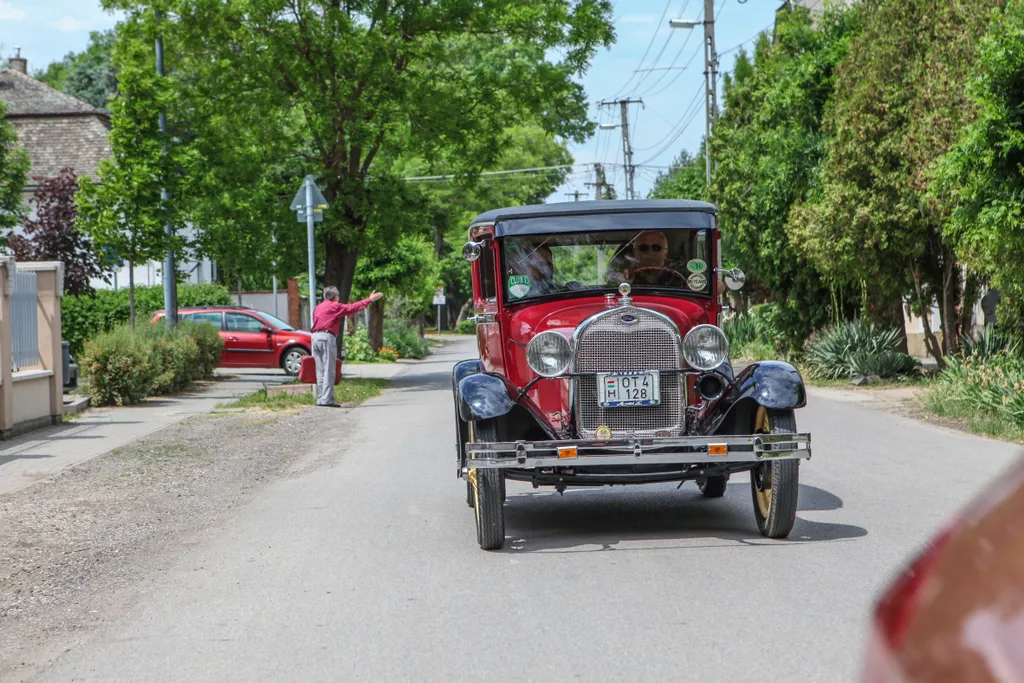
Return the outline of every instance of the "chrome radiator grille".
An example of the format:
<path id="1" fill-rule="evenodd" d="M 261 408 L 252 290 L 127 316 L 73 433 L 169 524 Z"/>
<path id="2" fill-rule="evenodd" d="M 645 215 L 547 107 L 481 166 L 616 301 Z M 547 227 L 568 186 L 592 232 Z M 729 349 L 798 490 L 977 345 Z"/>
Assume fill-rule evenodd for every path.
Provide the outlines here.
<path id="1" fill-rule="evenodd" d="M 620 307 L 609 311 L 586 325 L 576 341 L 575 371 L 581 373 L 596 373 L 641 370 L 676 370 L 683 367 L 677 328 L 669 321 L 650 311 L 632 307 Z M 577 423 L 581 438 L 593 438 L 598 427 L 603 425 L 609 427 L 615 437 L 634 435 L 643 437 L 677 435 L 683 431 L 683 419 L 685 406 L 683 376 L 677 373 L 665 373 L 660 376 L 661 404 L 653 407 L 622 407 L 605 409 L 598 405 L 597 377 L 593 375 L 576 377 L 574 389 Z M 623 322 L 623 316 L 636 318 L 635 322 Z"/>

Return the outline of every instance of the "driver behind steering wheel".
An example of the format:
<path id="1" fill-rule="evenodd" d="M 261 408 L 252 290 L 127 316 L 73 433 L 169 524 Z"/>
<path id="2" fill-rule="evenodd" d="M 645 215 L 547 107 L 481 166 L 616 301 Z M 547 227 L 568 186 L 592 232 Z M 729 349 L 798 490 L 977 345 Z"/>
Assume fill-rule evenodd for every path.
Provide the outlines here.
<path id="1" fill-rule="evenodd" d="M 623 273 L 628 281 L 635 285 L 664 286 L 679 285 L 679 276 L 671 269 L 665 266 L 668 256 L 668 241 L 666 235 L 659 231 L 646 231 L 633 240 L 630 265 Z"/>

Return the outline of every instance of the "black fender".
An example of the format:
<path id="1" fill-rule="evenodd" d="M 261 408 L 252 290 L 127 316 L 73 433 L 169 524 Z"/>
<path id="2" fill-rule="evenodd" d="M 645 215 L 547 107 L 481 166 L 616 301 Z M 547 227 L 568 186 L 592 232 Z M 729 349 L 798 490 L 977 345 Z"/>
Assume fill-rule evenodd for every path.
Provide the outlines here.
<path id="1" fill-rule="evenodd" d="M 465 445 L 469 439 L 469 427 L 467 422 L 461 417 L 459 389 L 459 384 L 465 377 L 483 372 L 483 364 L 478 358 L 459 362 L 454 367 L 452 373 L 452 387 L 455 411 L 457 463 L 457 476 L 461 476 L 465 455 Z"/>
<path id="2" fill-rule="evenodd" d="M 459 417 L 466 422 L 497 418 L 509 413 L 516 404 L 510 396 L 505 381 L 500 377 L 483 373 L 465 375 L 458 385 L 458 397 Z"/>
<path id="3" fill-rule="evenodd" d="M 733 386 L 736 392 L 735 401 L 745 398 L 753 398 L 759 405 L 769 409 L 794 409 L 806 406 L 806 390 L 800 373 L 793 365 L 780 361 L 760 361 L 747 367 L 735 378 Z"/>
<path id="4" fill-rule="evenodd" d="M 799 371 L 791 364 L 780 361 L 760 361 L 746 367 L 736 376 L 719 402 L 721 413 L 713 420 L 707 433 L 735 434 L 750 433 L 758 405 L 767 409 L 784 410 L 806 407 L 806 389 Z"/>

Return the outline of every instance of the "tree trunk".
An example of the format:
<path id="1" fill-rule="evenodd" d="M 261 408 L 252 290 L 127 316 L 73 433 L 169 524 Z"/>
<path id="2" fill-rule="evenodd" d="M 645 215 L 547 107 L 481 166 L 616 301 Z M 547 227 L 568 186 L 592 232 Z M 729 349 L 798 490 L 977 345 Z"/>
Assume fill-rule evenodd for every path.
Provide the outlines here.
<path id="1" fill-rule="evenodd" d="M 941 316 L 941 327 L 944 335 L 943 344 L 944 354 L 949 355 L 954 354 L 959 347 L 959 333 L 958 326 L 959 316 L 956 310 L 957 304 L 961 301 L 959 271 L 956 260 L 950 249 L 943 249 L 943 254 Z"/>
<path id="2" fill-rule="evenodd" d="M 324 286 L 334 286 L 338 288 L 340 301 L 347 302 L 351 294 L 355 269 L 358 255 L 356 250 L 349 248 L 332 235 L 328 234 L 324 237 L 325 255 L 325 265 Z M 311 288 L 316 286 L 311 283 Z"/>
<path id="3" fill-rule="evenodd" d="M 376 353 L 384 345 L 383 338 L 384 307 L 383 300 L 379 300 L 371 303 L 368 309 L 369 314 L 368 335 L 368 340 L 371 347 Z"/>
<path id="4" fill-rule="evenodd" d="M 918 274 L 915 272 L 913 275 L 914 284 L 921 312 L 922 325 L 924 330 L 925 342 L 928 353 L 936 360 L 937 365 L 941 370 L 946 368 L 941 348 L 931 329 L 930 310 L 930 302 L 925 301 Z"/>
<path id="5" fill-rule="evenodd" d="M 237 275 L 237 285 L 236 294 L 237 292 L 238 305 L 242 307 L 242 275 L 240 270 Z"/>
<path id="6" fill-rule="evenodd" d="M 456 328 L 465 318 L 466 313 L 471 303 L 468 299 L 461 307 L 456 321 Z"/>
<path id="7" fill-rule="evenodd" d="M 964 275 L 964 283 L 960 314 L 959 330 L 962 336 L 973 337 L 973 320 L 974 308 L 977 302 L 978 296 L 980 289 L 980 278 L 972 272 L 966 271 Z"/>
<path id="8" fill-rule="evenodd" d="M 136 316 L 135 296 L 134 275 L 134 263 L 129 260 L 129 294 L 130 316 L 130 325 L 132 330 L 135 330 Z M 169 314 L 165 311 L 165 316 Z"/>

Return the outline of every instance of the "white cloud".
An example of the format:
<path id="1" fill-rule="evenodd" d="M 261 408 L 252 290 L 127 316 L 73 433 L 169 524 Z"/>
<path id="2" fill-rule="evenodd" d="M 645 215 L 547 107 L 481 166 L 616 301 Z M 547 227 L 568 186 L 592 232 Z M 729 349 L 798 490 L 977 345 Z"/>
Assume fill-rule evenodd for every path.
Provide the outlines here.
<path id="1" fill-rule="evenodd" d="M 70 16 L 65 16 L 56 23 L 56 27 L 59 31 L 67 33 L 84 30 L 89 28 L 91 24 L 90 22 L 76 19 Z"/>
<path id="2" fill-rule="evenodd" d="M 639 14 L 632 14 L 621 17 L 617 20 L 618 23 L 627 24 L 649 24 L 655 21 L 655 17 L 653 15 Z"/>
<path id="3" fill-rule="evenodd" d="M 24 11 L 19 9 L 10 3 L 3 0 L 0 0 L 0 20 L 13 21 L 20 21 L 24 20 L 26 15 Z"/>

